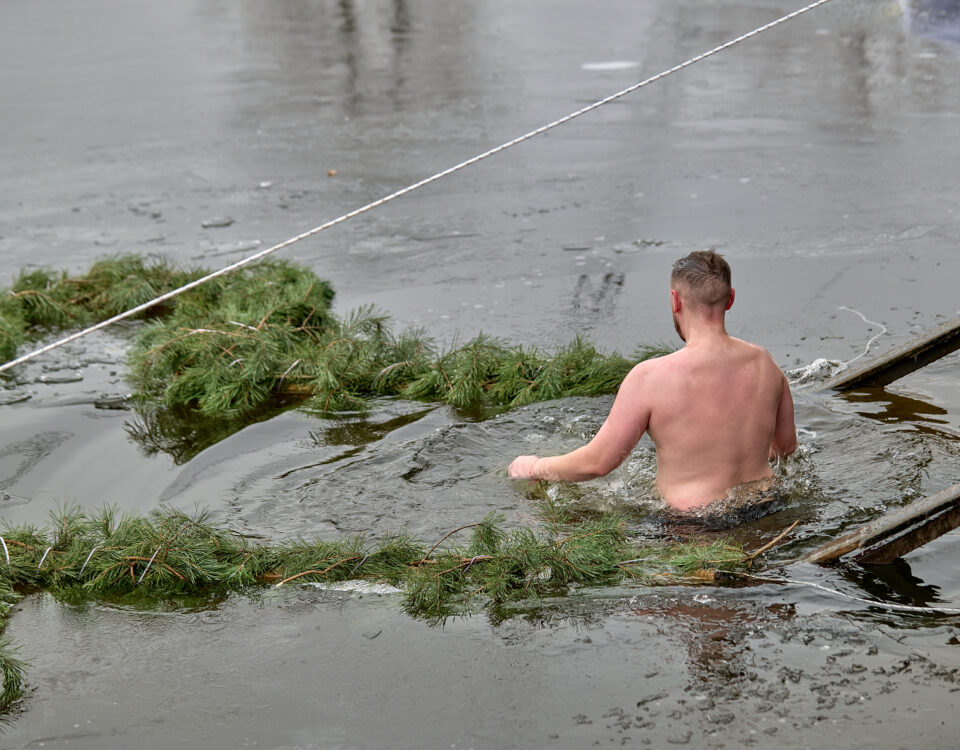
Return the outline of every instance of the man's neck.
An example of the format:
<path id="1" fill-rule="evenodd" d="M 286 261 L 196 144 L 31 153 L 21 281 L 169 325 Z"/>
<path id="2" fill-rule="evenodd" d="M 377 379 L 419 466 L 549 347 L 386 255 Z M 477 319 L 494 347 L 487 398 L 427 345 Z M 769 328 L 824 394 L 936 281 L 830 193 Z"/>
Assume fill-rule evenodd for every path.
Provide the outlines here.
<path id="1" fill-rule="evenodd" d="M 723 317 L 709 319 L 703 318 L 693 318 L 685 322 L 684 330 L 686 346 L 690 347 L 719 342 L 730 338 L 726 331 Z"/>

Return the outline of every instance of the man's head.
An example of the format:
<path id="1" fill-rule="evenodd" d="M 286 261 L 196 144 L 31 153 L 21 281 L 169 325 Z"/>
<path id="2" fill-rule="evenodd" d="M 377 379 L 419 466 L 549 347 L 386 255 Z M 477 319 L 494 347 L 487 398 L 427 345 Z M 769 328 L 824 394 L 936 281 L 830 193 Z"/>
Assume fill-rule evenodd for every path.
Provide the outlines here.
<path id="1" fill-rule="evenodd" d="M 684 307 L 700 317 L 723 320 L 723 313 L 733 305 L 734 291 L 731 284 L 731 271 L 729 265 L 719 253 L 712 249 L 705 251 L 694 251 L 674 263 L 671 275 L 671 293 L 674 323 L 677 331 L 682 340 L 687 340 L 677 316 Z"/>

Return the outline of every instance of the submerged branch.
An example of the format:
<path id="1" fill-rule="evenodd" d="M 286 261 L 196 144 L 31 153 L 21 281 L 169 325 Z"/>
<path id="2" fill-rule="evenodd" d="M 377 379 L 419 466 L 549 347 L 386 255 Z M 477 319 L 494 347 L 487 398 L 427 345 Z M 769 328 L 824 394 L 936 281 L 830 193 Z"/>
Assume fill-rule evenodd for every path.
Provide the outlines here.
<path id="1" fill-rule="evenodd" d="M 470 524 L 467 524 L 454 529 L 446 534 L 428 550 L 421 560 L 417 561 L 414 565 L 421 565 L 428 561 L 428 559 L 433 551 L 437 549 L 438 546 L 451 536 L 463 530 L 479 526 L 479 523 L 474 523 Z"/>
<path id="2" fill-rule="evenodd" d="M 787 536 L 799 524 L 799 520 L 795 521 L 775 538 L 752 553 L 744 558 L 744 562 L 750 567 L 754 559 L 773 548 L 775 546 Z"/>
<path id="3" fill-rule="evenodd" d="M 277 588 L 289 582 L 308 575 L 315 575 L 322 576 L 324 575 L 333 569 L 346 562 L 357 559 L 357 556 L 353 556 L 342 559 L 322 570 L 307 570 L 288 577 L 276 584 Z"/>

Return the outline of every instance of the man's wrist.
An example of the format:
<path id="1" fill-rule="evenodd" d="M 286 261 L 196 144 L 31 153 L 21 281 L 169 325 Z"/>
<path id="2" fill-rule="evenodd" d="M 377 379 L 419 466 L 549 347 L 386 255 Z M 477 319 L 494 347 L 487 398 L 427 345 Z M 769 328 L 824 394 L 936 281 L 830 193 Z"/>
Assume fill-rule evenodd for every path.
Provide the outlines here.
<path id="1" fill-rule="evenodd" d="M 539 471 L 545 459 L 538 457 L 531 466 L 530 472 L 532 480 L 536 480 L 545 479 L 544 475 Z"/>

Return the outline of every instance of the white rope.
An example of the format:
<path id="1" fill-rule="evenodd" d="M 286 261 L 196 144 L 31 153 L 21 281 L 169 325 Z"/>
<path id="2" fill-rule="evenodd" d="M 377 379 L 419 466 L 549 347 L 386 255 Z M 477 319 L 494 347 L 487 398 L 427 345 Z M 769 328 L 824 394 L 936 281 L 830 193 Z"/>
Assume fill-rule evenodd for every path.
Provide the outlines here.
<path id="1" fill-rule="evenodd" d="M 863 352 L 855 357 L 843 363 L 841 369 L 845 369 L 852 363 L 862 358 L 868 354 L 871 346 L 878 338 L 887 333 L 887 328 L 881 323 L 867 319 L 861 312 L 853 308 L 842 305 L 838 309 L 853 313 L 860 317 L 868 325 L 877 327 L 881 329 L 879 332 L 869 339 Z"/>
<path id="2" fill-rule="evenodd" d="M 162 544 L 154 553 L 140 577 L 137 581 L 138 586 L 142 581 L 157 555 L 162 547 Z"/>
<path id="3" fill-rule="evenodd" d="M 92 549 L 80 570 L 79 574 L 81 577 L 87 565 L 95 552 L 99 548 L 95 546 Z"/>
<path id="4" fill-rule="evenodd" d="M 6 363 L 0 366 L 2 372 L 91 333 L 133 316 L 215 278 L 251 264 L 269 255 L 369 211 L 548 131 L 729 48 L 825 4 L 831 0 L 817 0 L 808 5 L 644 80 L 554 121 L 377 200 L 225 267 L 81 331 L 77 332 Z"/>
<path id="5" fill-rule="evenodd" d="M 364 556 L 360 561 L 351 571 L 350 575 L 353 575 L 359 567 L 361 567 L 364 563 L 369 557 L 369 553 L 364 555 Z"/>
<path id="6" fill-rule="evenodd" d="M 298 359 L 288 367 L 280 377 L 278 387 L 282 385 L 285 378 L 295 367 L 301 363 L 302 359 Z"/>
<path id="7" fill-rule="evenodd" d="M 829 594 L 872 606 L 895 611 L 924 614 L 949 614 L 953 615 L 960 614 L 960 609 L 947 607 L 926 607 L 897 604 L 867 599 L 851 595 L 813 582 L 782 578 L 765 577 L 734 571 L 730 571 L 735 575 L 758 581 L 781 584 L 788 584 L 812 587 Z"/>
<path id="8" fill-rule="evenodd" d="M 41 569 L 42 565 L 50 551 L 52 550 L 52 546 L 48 547 L 41 558 L 40 562 L 39 562 L 37 570 L 39 571 Z"/>

